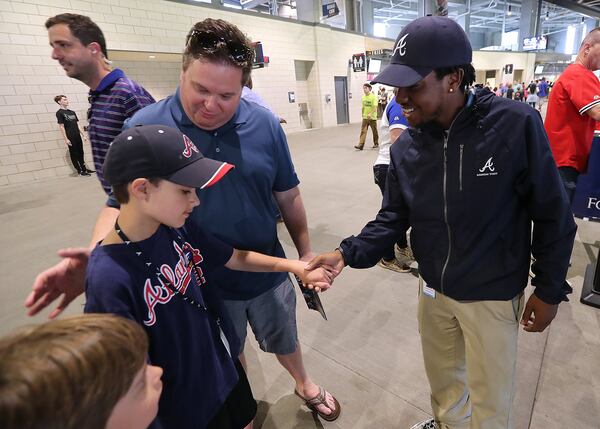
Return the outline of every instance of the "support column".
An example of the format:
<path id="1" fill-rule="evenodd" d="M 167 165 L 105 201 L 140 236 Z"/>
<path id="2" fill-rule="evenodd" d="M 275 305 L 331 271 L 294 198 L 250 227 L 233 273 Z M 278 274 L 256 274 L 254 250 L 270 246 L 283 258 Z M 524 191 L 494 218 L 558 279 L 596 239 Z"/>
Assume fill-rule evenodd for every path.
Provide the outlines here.
<path id="1" fill-rule="evenodd" d="M 346 29 L 349 31 L 358 31 L 357 19 L 356 18 L 354 4 L 355 2 L 352 0 L 345 0 L 345 5 Z"/>
<path id="2" fill-rule="evenodd" d="M 309 22 L 320 22 L 320 18 L 322 13 L 320 0 L 296 0 L 296 7 L 297 19 L 302 21 Z"/>
<path id="3" fill-rule="evenodd" d="M 456 20 L 458 24 L 462 27 L 469 37 L 470 27 L 470 22 L 471 4 L 471 0 L 466 0 L 464 10 L 460 13 L 458 18 Z"/>
<path id="4" fill-rule="evenodd" d="M 418 19 L 420 17 L 426 16 L 426 5 L 427 1 L 421 0 L 417 2 L 417 15 Z"/>
<path id="5" fill-rule="evenodd" d="M 440 15 L 445 16 L 438 12 L 438 6 L 441 5 L 443 11 L 444 9 L 447 16 L 447 0 L 419 0 L 417 6 L 417 17 L 421 17 L 429 15 Z"/>
<path id="6" fill-rule="evenodd" d="M 518 39 L 518 49 L 523 50 L 523 39 L 528 38 L 535 36 L 536 28 L 540 28 L 539 22 L 538 5 L 539 0 L 522 0 L 521 5 L 521 11 L 519 32 Z"/>
<path id="7" fill-rule="evenodd" d="M 593 18 L 586 17 L 584 22 L 585 26 L 585 32 L 582 28 L 582 33 L 581 38 L 577 41 L 579 42 L 577 48 L 578 49 L 580 44 L 581 44 L 582 39 L 591 31 L 599 25 L 599 21 L 597 19 Z"/>
<path id="8" fill-rule="evenodd" d="M 362 21 L 362 33 L 372 36 L 374 33 L 374 24 L 373 7 L 372 0 L 362 0 L 361 3 L 362 11 L 361 9 Z"/>

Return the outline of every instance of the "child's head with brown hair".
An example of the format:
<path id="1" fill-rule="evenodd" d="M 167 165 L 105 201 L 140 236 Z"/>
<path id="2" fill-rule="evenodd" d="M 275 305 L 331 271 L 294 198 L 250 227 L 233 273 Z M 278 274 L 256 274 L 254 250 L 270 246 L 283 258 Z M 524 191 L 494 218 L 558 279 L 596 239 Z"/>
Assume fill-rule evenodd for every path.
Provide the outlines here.
<path id="1" fill-rule="evenodd" d="M 162 384 L 160 380 L 162 369 L 146 365 L 148 342 L 146 335 L 142 328 L 134 322 L 117 316 L 105 314 L 87 314 L 52 321 L 36 326 L 26 328 L 0 339 L 0 419 L 3 429 L 115 429 L 123 426 L 129 429 L 146 428 L 156 416 Z"/>

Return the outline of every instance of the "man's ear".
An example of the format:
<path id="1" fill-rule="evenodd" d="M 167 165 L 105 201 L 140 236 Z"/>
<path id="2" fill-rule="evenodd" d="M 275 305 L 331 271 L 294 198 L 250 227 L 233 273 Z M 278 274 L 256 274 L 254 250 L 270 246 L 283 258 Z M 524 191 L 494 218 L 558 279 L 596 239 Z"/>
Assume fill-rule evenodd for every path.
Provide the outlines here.
<path id="1" fill-rule="evenodd" d="M 99 43 L 95 42 L 90 42 L 92 43 L 88 44 L 88 48 L 90 49 L 92 54 L 102 53 Z"/>
<path id="2" fill-rule="evenodd" d="M 447 75 L 448 79 L 449 88 L 453 89 L 455 91 L 459 90 L 460 86 L 461 83 L 464 76 L 464 71 L 461 67 L 455 71 Z"/>

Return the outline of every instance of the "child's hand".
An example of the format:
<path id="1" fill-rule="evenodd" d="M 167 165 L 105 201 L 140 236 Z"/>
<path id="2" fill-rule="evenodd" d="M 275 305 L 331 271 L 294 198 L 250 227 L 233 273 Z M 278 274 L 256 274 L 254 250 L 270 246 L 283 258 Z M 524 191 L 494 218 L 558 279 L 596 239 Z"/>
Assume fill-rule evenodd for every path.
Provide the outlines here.
<path id="1" fill-rule="evenodd" d="M 304 284 L 310 289 L 315 289 L 317 292 L 324 291 L 330 288 L 333 281 L 336 275 L 332 267 L 324 266 L 318 268 L 311 271 L 304 270 L 300 276 Z"/>

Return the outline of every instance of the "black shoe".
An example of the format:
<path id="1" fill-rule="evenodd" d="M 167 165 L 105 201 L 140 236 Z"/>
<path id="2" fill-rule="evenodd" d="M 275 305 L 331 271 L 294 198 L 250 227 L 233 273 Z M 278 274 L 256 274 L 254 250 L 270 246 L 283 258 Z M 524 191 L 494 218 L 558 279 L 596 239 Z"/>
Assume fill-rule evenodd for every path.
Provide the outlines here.
<path id="1" fill-rule="evenodd" d="M 357 146 L 359 145 L 353 147 L 358 150 L 363 150 L 363 147 L 361 146 Z"/>
<path id="2" fill-rule="evenodd" d="M 78 173 L 80 177 L 81 176 L 91 176 L 90 173 L 89 173 L 86 171 L 82 171 Z"/>
<path id="3" fill-rule="evenodd" d="M 91 170 L 86 167 L 84 167 L 84 171 L 91 174 L 94 173 L 96 172 L 93 170 Z"/>

